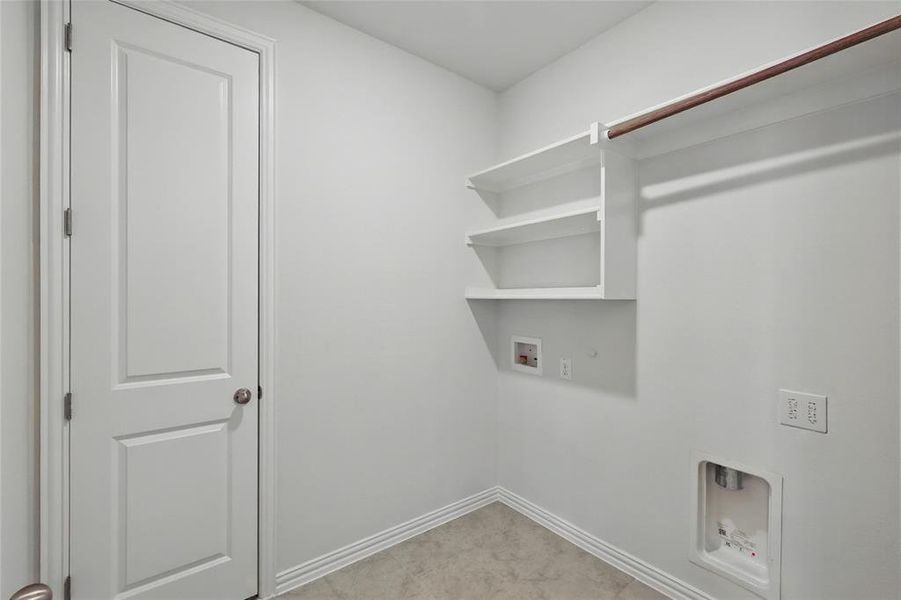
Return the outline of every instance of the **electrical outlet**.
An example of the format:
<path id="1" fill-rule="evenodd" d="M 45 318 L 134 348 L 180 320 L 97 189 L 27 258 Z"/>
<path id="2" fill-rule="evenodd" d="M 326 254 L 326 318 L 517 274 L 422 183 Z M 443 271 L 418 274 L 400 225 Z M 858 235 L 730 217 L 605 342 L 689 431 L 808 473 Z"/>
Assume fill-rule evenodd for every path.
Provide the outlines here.
<path id="1" fill-rule="evenodd" d="M 779 416 L 781 424 L 827 434 L 827 396 L 818 395 L 781 389 L 779 393 Z"/>
<path id="2" fill-rule="evenodd" d="M 560 378 L 567 380 L 572 380 L 572 359 L 568 357 L 560 358 Z"/>

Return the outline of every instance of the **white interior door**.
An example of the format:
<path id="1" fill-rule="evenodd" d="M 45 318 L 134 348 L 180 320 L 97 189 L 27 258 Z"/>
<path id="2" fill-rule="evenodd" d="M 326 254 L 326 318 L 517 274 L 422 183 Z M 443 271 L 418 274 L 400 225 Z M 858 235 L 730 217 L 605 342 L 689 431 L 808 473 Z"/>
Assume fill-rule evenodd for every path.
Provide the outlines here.
<path id="1" fill-rule="evenodd" d="M 105 598 L 242 600 L 257 592 L 258 278 L 258 58 L 255 53 L 109 1 L 73 2 L 71 194 L 75 226 L 71 242 L 71 388 L 73 395 L 71 433 L 71 588 L 73 598 L 97 600 Z M 239 387 L 252 391 L 249 404 L 237 404 L 232 396 Z"/>

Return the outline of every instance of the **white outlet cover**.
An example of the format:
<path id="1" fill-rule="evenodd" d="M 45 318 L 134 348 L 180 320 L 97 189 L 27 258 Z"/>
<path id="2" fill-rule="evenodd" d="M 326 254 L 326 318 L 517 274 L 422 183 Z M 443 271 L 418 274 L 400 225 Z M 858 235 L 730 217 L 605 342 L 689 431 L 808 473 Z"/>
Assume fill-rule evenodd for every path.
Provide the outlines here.
<path id="1" fill-rule="evenodd" d="M 822 433 L 828 432 L 827 396 L 781 389 L 779 391 L 778 409 L 780 424 Z"/>
<path id="2" fill-rule="evenodd" d="M 562 357 L 560 360 L 560 378 L 567 380 L 572 380 L 572 359 L 568 357 Z"/>

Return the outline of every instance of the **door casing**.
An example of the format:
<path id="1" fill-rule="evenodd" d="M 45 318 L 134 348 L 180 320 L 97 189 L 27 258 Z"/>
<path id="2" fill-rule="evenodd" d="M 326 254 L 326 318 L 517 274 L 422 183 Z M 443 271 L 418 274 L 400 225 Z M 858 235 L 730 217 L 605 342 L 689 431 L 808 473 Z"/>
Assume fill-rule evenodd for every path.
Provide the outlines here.
<path id="1" fill-rule="evenodd" d="M 63 398 L 69 387 L 69 239 L 64 235 L 63 213 L 69 207 L 70 55 L 66 47 L 65 29 L 70 17 L 70 0 L 41 0 L 40 241 L 40 554 L 41 580 L 50 586 L 57 597 L 64 598 L 64 583 L 69 571 L 69 428 L 63 412 Z M 109 0 L 258 53 L 260 67 L 259 246 L 259 377 L 263 393 L 259 407 L 259 598 L 269 598 L 275 595 L 275 405 L 278 395 L 275 385 L 275 337 L 274 316 L 275 248 L 275 76 L 276 40 L 169 1 Z"/>

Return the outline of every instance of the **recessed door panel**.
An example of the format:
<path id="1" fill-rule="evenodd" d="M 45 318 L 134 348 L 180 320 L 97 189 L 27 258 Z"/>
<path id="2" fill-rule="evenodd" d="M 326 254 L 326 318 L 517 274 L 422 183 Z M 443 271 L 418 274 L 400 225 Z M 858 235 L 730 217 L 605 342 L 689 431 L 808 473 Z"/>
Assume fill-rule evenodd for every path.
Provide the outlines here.
<path id="1" fill-rule="evenodd" d="M 258 146 L 258 56 L 249 51 L 112 2 L 87 1 L 71 3 L 75 44 L 72 51 L 71 188 L 74 228 L 71 240 L 71 387 L 72 393 L 70 503 L 72 597 L 76 600 L 128 599 L 244 600 L 257 592 Z M 250 403 L 237 404 L 232 397 L 240 387 L 253 391 Z"/>
<path id="2" fill-rule="evenodd" d="M 230 78 L 225 74 L 140 48 L 118 45 L 116 56 L 117 83 L 114 102 L 118 112 L 116 162 L 119 219 L 120 293 L 122 340 L 122 382 L 228 372 L 229 347 L 229 247 L 231 127 Z"/>
<path id="3" fill-rule="evenodd" d="M 130 436 L 117 440 L 118 444 L 115 495 L 114 502 L 119 512 L 119 546 L 116 553 L 123 555 L 120 587 L 123 591 L 149 584 L 187 569 L 200 567 L 230 556 L 229 544 L 230 528 L 228 513 L 231 492 L 228 486 L 230 441 L 227 421 Z"/>

